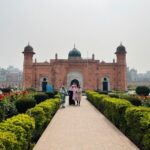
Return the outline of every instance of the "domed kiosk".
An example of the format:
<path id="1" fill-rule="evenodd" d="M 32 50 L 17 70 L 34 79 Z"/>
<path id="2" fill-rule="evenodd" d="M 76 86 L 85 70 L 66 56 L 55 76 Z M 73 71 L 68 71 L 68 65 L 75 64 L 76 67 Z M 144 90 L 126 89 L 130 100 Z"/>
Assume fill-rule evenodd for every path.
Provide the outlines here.
<path id="1" fill-rule="evenodd" d="M 125 54 L 126 53 L 126 49 L 122 44 L 121 42 L 119 46 L 118 46 L 116 51 L 115 54 L 120 53 L 124 53 Z"/>
<path id="2" fill-rule="evenodd" d="M 29 42 L 28 44 L 24 49 L 23 53 L 30 53 L 35 54 L 32 47 L 29 45 Z"/>

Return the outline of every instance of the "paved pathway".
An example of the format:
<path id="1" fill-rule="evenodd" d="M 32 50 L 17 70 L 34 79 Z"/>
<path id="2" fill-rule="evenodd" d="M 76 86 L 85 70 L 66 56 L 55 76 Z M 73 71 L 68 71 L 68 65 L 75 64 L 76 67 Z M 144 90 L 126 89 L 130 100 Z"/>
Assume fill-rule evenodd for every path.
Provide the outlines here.
<path id="1" fill-rule="evenodd" d="M 38 142 L 35 146 L 33 150 L 138 150 L 138 148 L 126 137 L 110 122 L 98 111 L 83 97 L 82 100 L 81 105 L 80 107 L 76 106 L 68 106 L 64 109 L 59 109 L 58 111 L 45 131 Z"/>

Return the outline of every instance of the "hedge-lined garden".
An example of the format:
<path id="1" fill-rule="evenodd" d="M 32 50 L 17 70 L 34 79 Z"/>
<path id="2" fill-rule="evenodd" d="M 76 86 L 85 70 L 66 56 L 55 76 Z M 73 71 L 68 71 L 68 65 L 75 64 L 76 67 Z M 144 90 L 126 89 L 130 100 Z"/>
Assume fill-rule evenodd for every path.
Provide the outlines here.
<path id="1" fill-rule="evenodd" d="M 149 150 L 150 148 L 150 109 L 149 107 L 135 106 L 131 104 L 128 100 L 116 98 L 111 98 L 110 96 L 91 91 L 87 91 L 86 93 L 87 95 L 87 99 L 99 110 L 117 127 L 129 137 L 141 150 Z"/>
<path id="2" fill-rule="evenodd" d="M 11 96 L 4 97 L 4 101 L 1 101 L 1 108 L 6 108 L 4 109 L 0 109 L 2 110 L 1 115 L 3 118 L 1 118 L 0 129 L 0 149 L 3 150 L 30 150 L 37 141 L 54 115 L 58 109 L 60 104 L 60 100 L 59 95 L 55 95 L 57 96 L 54 98 L 48 98 L 53 96 L 50 95 L 52 94 L 37 93 L 33 94 L 29 93 L 31 94 L 15 95 L 17 98 L 12 101 L 10 101 Z M 15 113 L 11 117 L 7 117 L 7 110 L 5 110 L 11 104 L 13 104 L 13 108 L 15 109 Z M 6 101 L 7 103 L 4 102 Z"/>

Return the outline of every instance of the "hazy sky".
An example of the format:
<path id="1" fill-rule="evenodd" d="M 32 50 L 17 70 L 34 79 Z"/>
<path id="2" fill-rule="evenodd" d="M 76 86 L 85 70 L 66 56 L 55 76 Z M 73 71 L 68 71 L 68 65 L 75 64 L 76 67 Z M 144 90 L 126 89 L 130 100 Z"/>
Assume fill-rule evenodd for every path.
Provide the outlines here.
<path id="1" fill-rule="evenodd" d="M 23 55 L 21 53 L 29 41 L 37 55 L 33 56 L 40 62 L 54 58 L 56 51 L 58 54 L 58 58 L 68 58 L 68 53 L 73 47 L 74 43 L 76 44 L 76 48 L 80 50 L 83 58 L 91 57 L 94 52 L 96 59 L 103 60 L 107 62 L 112 62 L 113 58 L 116 58 L 115 53 L 116 47 L 120 44 L 121 40 L 127 51 L 127 64 L 130 68 L 134 68 L 138 70 L 138 72 L 145 72 L 150 69 L 150 0 L 0 0 L 0 67 L 6 67 L 12 65 L 21 69 L 23 68 Z"/>

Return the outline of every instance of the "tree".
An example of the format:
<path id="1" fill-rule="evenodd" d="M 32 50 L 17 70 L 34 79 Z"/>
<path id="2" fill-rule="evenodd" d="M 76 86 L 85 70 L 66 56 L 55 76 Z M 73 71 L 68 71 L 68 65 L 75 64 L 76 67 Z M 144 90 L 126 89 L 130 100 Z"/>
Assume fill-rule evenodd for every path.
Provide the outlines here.
<path id="1" fill-rule="evenodd" d="M 136 93 L 141 96 L 148 96 L 150 92 L 150 89 L 148 87 L 144 86 L 138 86 L 136 89 Z"/>

